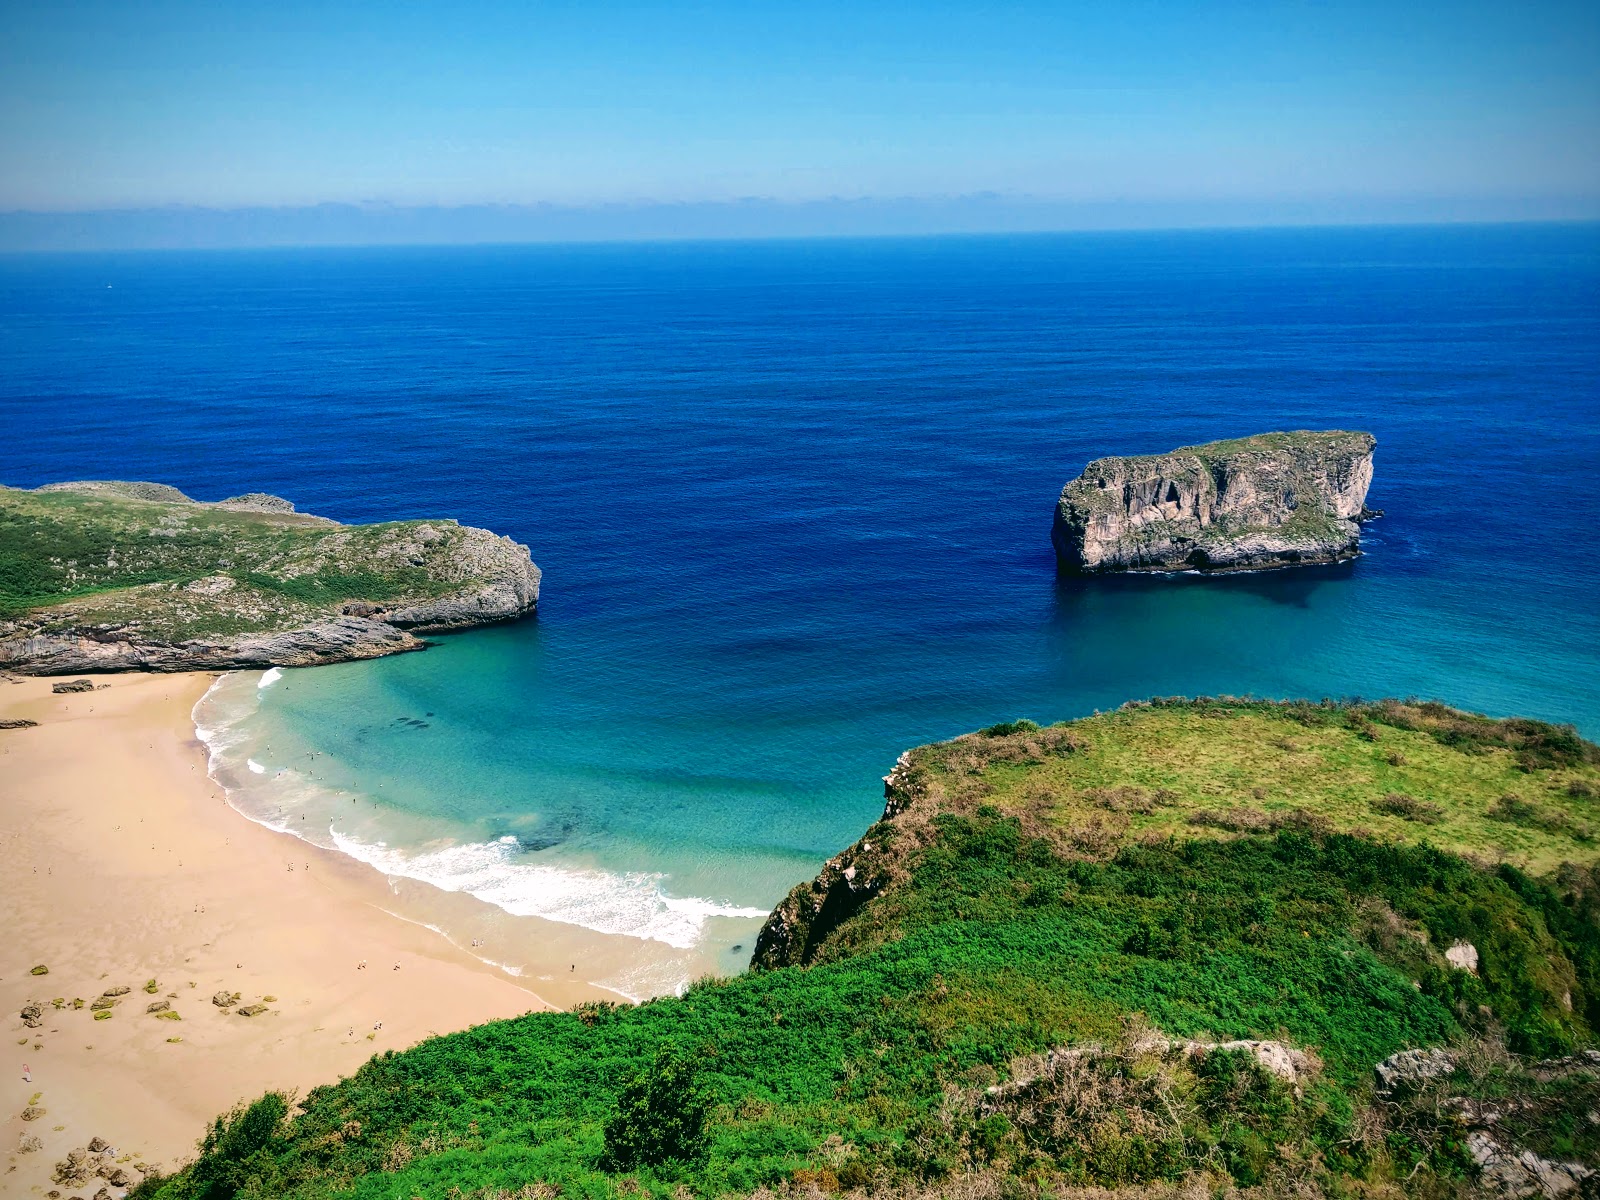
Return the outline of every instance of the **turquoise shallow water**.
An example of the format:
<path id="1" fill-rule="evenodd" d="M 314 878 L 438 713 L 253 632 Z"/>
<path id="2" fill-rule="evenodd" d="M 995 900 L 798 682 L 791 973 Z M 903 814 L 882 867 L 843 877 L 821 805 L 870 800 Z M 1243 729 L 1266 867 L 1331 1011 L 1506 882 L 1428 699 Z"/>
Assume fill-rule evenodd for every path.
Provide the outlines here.
<path id="1" fill-rule="evenodd" d="M 902 748 L 1006 718 L 1064 719 L 1153 694 L 1426 695 L 1471 708 L 1567 720 L 1600 737 L 1600 561 L 1591 548 L 1600 516 L 1600 229 L 1574 226 L 723 245 L 94 256 L 0 260 L 0 402 L 39 437 L 0 446 L 0 479 L 15 484 L 110 474 L 160 479 L 207 498 L 262 488 L 341 520 L 448 514 L 525 540 L 547 574 L 538 620 L 443 639 L 423 655 L 226 681 L 198 712 L 240 808 L 400 874 L 468 891 L 500 909 L 707 951 L 730 969 L 746 958 L 757 916 L 877 816 L 883 776 Z M 1212 579 L 1057 580 L 1047 533 L 1055 493 L 1088 459 L 1288 426 L 1370 428 L 1380 439 L 1365 557 L 1345 567 Z"/>

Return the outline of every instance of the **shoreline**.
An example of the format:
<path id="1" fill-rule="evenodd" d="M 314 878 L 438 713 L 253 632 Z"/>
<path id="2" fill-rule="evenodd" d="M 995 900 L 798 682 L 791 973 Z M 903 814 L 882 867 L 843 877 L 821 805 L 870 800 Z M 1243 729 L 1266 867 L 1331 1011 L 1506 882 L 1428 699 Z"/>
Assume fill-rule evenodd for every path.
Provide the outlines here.
<path id="1" fill-rule="evenodd" d="M 372 1055 L 483 1022 L 593 1000 L 617 1000 L 617 992 L 590 982 L 649 952 L 640 942 L 534 918 L 510 918 L 475 899 L 410 880 L 391 880 L 369 865 L 257 823 L 234 809 L 207 772 L 208 750 L 197 738 L 191 713 L 216 673 L 100 675 L 92 692 L 55 695 L 52 677 L 0 678 L 0 717 L 34 720 L 36 727 L 0 730 L 0 889 L 9 929 L 0 961 L 0 1008 L 8 1038 L 0 1069 L 7 1161 L 1 1194 L 43 1194 L 55 1163 L 97 1135 L 131 1158 L 168 1171 L 191 1154 L 207 1122 L 236 1103 L 276 1089 L 301 1091 L 352 1073 Z M 443 932 L 483 929 L 515 938 L 520 961 L 539 965 L 517 978 Z M 121 986 L 109 1019 L 95 1020 L 89 1003 Z M 30 1002 L 42 1005 L 42 1021 L 30 1029 L 19 1013 Z M 239 1004 L 222 1009 L 211 1002 L 216 992 L 240 993 Z M 145 1010 L 165 1002 L 181 1019 L 164 1019 Z M 244 1018 L 236 1010 L 255 1003 L 266 1011 Z M 38 1138 L 42 1147 L 19 1153 L 24 1138 Z M 44 1110 L 29 1122 L 20 1117 L 29 1106 Z"/>

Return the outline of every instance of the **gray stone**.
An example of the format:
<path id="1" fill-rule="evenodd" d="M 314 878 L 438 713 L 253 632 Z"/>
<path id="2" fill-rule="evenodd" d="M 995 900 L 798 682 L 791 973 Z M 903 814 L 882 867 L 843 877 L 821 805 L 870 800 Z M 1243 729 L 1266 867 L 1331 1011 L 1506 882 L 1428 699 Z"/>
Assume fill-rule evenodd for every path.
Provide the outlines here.
<path id="1" fill-rule="evenodd" d="M 1380 1095 L 1388 1095 L 1405 1088 L 1413 1088 L 1429 1080 L 1454 1073 L 1454 1060 L 1450 1053 L 1441 1049 L 1411 1049 L 1395 1053 L 1374 1067 L 1377 1078 L 1377 1090 Z"/>
<path id="2" fill-rule="evenodd" d="M 1167 454 L 1097 459 L 1062 490 L 1051 535 L 1062 569 L 1083 574 L 1124 571 L 1239 570 L 1325 563 L 1353 557 L 1359 549 L 1359 522 L 1376 515 L 1366 507 L 1375 439 L 1365 432 L 1301 432 L 1268 434 L 1184 448 Z"/>
<path id="3" fill-rule="evenodd" d="M 296 509 L 293 503 L 281 497 L 266 493 L 255 492 L 232 497 L 216 503 L 215 507 L 230 510 L 275 513 L 295 513 Z"/>
<path id="4" fill-rule="evenodd" d="M 1467 1149 L 1480 1172 L 1479 1182 L 1493 1193 L 1511 1200 L 1534 1196 L 1560 1197 L 1576 1193 L 1581 1183 L 1595 1174 L 1592 1169 L 1576 1162 L 1559 1162 L 1546 1159 L 1528 1150 L 1503 1145 L 1488 1130 L 1474 1130 L 1467 1136 Z"/>
<path id="5" fill-rule="evenodd" d="M 1219 1043 L 1189 1042 L 1177 1043 L 1188 1053 L 1216 1050 L 1248 1052 L 1264 1070 L 1290 1083 L 1297 1083 L 1309 1072 L 1310 1061 L 1303 1051 L 1276 1041 L 1236 1040 Z"/>
<path id="6" fill-rule="evenodd" d="M 54 684 L 51 691 L 56 694 L 65 694 L 89 692 L 94 691 L 94 684 L 92 680 L 86 679 L 79 679 L 70 681 Z"/>
<path id="7" fill-rule="evenodd" d="M 1477 949 L 1471 942 L 1457 941 L 1444 951 L 1444 957 L 1454 967 L 1474 974 L 1478 973 L 1479 955 Z"/>

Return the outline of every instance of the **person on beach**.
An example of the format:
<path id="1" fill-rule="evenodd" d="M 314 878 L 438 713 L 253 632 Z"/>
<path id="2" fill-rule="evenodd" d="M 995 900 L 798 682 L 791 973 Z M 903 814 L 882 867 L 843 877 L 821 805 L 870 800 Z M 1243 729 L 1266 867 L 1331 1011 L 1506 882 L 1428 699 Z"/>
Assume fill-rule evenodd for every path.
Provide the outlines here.
<path id="1" fill-rule="evenodd" d="M 27 1064 L 23 1064 L 22 1071 L 24 1082 L 31 1082 L 31 1072 L 30 1068 Z"/>

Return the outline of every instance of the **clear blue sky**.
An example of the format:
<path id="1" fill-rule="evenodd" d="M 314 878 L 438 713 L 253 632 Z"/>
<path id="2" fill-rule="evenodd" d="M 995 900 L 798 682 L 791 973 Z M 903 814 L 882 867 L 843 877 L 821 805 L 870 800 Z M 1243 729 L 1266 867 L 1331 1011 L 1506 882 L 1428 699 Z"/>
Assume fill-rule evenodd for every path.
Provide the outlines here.
<path id="1" fill-rule="evenodd" d="M 782 4 L 729 0 L 674 4 L 492 2 L 274 3 L 13 1 L 0 6 L 0 209 L 73 210 L 159 205 L 609 203 L 947 196 L 984 192 L 1059 200 L 1162 202 L 1531 197 L 1600 204 L 1600 0 L 1170 3 L 1137 0 L 941 5 L 862 0 Z"/>

